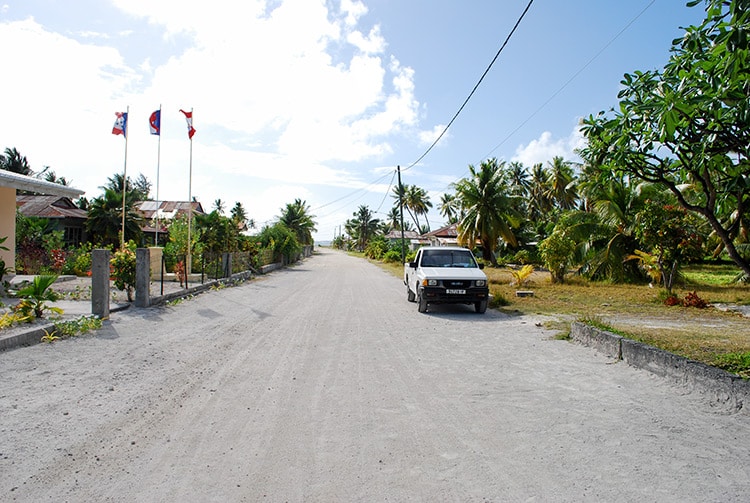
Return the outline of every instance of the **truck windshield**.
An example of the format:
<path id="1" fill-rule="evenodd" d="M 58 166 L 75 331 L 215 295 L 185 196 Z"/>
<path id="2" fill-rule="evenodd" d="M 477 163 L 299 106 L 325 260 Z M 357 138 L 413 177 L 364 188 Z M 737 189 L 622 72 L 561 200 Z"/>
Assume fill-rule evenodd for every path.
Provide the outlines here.
<path id="1" fill-rule="evenodd" d="M 426 250 L 422 259 L 421 267 L 449 267 L 476 268 L 477 264 L 469 251 L 463 251 L 453 250 L 449 251 L 437 250 Z"/>

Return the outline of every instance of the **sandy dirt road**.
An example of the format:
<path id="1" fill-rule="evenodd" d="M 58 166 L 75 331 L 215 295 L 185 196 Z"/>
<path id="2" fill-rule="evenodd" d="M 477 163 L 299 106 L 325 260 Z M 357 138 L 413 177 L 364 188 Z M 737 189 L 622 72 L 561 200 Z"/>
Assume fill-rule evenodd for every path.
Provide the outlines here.
<path id="1" fill-rule="evenodd" d="M 712 409 L 699 396 L 688 394 L 647 373 L 610 361 L 587 348 L 556 339 L 532 317 L 514 317 L 490 310 L 482 316 L 463 306 L 440 307 L 420 315 L 399 280 L 363 260 L 325 249 L 301 264 L 240 286 L 209 292 L 171 307 L 131 310 L 113 315 L 112 321 L 95 335 L 0 353 L 0 501 L 54 502 L 431 501 L 747 501 L 750 485 L 750 416 Z"/>

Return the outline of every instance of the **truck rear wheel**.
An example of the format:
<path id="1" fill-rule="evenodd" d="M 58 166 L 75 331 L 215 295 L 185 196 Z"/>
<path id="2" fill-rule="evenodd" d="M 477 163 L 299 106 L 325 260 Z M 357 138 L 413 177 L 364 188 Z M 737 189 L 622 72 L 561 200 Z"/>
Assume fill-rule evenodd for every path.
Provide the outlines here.
<path id="1" fill-rule="evenodd" d="M 428 303 L 427 302 L 426 298 L 423 294 L 421 291 L 418 295 L 418 312 L 423 313 L 427 312 Z"/>

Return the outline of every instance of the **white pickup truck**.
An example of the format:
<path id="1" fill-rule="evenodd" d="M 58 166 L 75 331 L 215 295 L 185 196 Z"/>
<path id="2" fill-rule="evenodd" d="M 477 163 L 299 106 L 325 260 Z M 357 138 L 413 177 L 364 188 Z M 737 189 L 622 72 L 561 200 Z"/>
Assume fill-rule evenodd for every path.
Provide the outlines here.
<path id="1" fill-rule="evenodd" d="M 407 287 L 407 297 L 410 302 L 417 302 L 419 312 L 426 312 L 429 304 L 438 304 L 445 303 L 474 305 L 477 313 L 484 313 L 487 308 L 489 296 L 487 278 L 482 269 L 484 264 L 478 264 L 471 251 L 460 247 L 424 247 L 418 250 L 415 260 L 404 264 L 404 282 Z"/>

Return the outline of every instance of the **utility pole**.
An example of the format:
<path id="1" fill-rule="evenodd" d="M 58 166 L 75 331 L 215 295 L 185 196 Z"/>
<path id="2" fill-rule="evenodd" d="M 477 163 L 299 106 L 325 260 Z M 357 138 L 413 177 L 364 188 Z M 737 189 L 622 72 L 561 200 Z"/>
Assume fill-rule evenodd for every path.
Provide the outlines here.
<path id="1" fill-rule="evenodd" d="M 401 176 L 400 165 L 397 166 L 399 193 L 400 220 L 401 234 L 401 262 L 405 264 L 405 244 L 404 229 L 403 206 L 403 186 L 401 180 Z"/>

